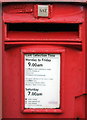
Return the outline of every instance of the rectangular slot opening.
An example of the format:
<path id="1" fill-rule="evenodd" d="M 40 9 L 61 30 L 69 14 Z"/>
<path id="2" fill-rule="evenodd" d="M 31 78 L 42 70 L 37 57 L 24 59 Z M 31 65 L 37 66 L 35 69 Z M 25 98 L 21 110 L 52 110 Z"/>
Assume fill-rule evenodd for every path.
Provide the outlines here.
<path id="1" fill-rule="evenodd" d="M 55 41 L 60 40 L 64 41 L 69 40 L 67 41 L 71 40 L 69 41 L 73 40 L 72 41 L 78 38 L 79 38 L 79 24 L 64 24 L 60 23 L 62 24 L 56 23 L 10 23 L 8 24 L 7 25 L 7 38 L 11 40 L 29 40 L 31 41 L 36 40 L 38 41 L 45 40 L 43 41 L 48 40 L 48 41 L 51 40 Z"/>
<path id="2" fill-rule="evenodd" d="M 33 24 L 29 23 L 28 24 L 26 23 L 19 23 L 11 24 L 12 23 L 8 24 L 8 31 L 25 31 L 40 32 L 62 32 L 67 31 L 67 32 L 71 31 L 72 32 L 76 32 L 74 31 L 78 32 L 79 29 L 78 24 L 47 24 L 35 23 L 31 23 Z"/>

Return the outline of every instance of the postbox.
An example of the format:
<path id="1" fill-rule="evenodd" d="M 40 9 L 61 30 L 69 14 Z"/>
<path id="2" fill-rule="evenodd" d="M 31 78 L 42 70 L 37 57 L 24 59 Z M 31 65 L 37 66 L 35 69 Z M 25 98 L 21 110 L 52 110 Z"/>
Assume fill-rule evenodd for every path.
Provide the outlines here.
<path id="1" fill-rule="evenodd" d="M 3 31 L 2 40 L 2 60 L 3 58 L 2 68 L 3 72 L 2 77 L 2 91 L 3 89 L 2 98 L 2 114 L 3 118 L 33 118 L 31 119 L 38 118 L 51 118 L 55 119 L 62 118 L 85 118 L 85 99 L 86 93 L 85 89 L 86 71 L 86 52 L 87 48 L 86 31 L 86 24 L 87 15 L 86 11 L 87 7 L 82 4 L 54 2 L 29 2 L 23 3 L 25 2 L 15 3 L 4 3 L 2 7 L 2 33 Z"/>

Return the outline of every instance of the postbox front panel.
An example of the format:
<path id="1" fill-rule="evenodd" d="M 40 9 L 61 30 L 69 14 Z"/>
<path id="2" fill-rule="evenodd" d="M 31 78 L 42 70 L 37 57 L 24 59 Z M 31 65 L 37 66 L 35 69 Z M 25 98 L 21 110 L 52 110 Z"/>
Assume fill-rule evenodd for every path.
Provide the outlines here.
<path id="1" fill-rule="evenodd" d="M 80 69 L 83 69 L 78 65 L 81 64 L 81 56 L 81 51 L 74 49 L 74 50 L 70 48 L 61 47 L 57 45 L 27 45 L 29 46 L 11 48 L 9 49 L 4 52 L 5 58 L 3 62 L 3 66 L 5 67 L 3 79 L 3 117 L 10 117 L 15 118 L 16 115 L 16 117 L 25 118 L 29 118 L 33 117 L 34 118 L 38 118 L 42 117 L 44 118 L 49 117 L 58 118 L 67 116 L 69 111 L 69 115 L 72 116 L 72 109 L 74 109 L 74 101 L 73 101 L 77 84 L 76 83 L 77 78 L 80 82 L 81 80 L 81 73 Z M 37 54 L 41 55 L 42 54 L 47 54 L 45 55 L 51 54 L 56 55 L 57 58 L 51 58 L 51 61 L 56 61 L 55 62 L 56 65 L 52 66 L 47 63 L 44 69 L 48 69 L 48 75 L 44 70 L 43 74 L 46 76 L 44 77 L 38 75 L 42 75 L 43 70 L 39 70 L 42 69 L 37 67 L 38 72 L 33 68 L 30 67 L 27 74 L 31 75 L 32 73 L 29 72 L 34 72 L 32 77 L 32 81 L 28 82 L 29 85 L 25 85 L 24 81 L 25 82 L 26 82 L 25 78 L 26 77 L 26 79 L 31 80 L 28 78 L 32 76 L 27 76 L 25 75 L 28 68 L 23 63 L 25 60 L 25 56 L 30 54 L 32 55 Z M 34 90 L 38 89 L 38 93 L 42 94 L 46 93 L 46 96 L 44 96 L 44 101 L 43 98 L 39 98 L 42 96 L 36 97 L 32 97 L 32 92 L 30 97 L 26 95 L 28 91 L 29 88 Z M 60 114 L 56 115 L 55 113 L 63 113 L 61 112 L 66 111 L 66 113 L 64 114 Z M 52 107 L 53 108 L 50 108 L 48 102 L 51 101 Z M 39 79 L 38 83 L 35 83 L 34 79 L 37 79 L 35 78 Z M 31 84 L 35 84 L 37 85 L 38 86 L 32 87 Z M 31 99 L 30 101 L 26 101 L 28 102 L 27 104 L 26 102 L 25 96 L 28 100 Z M 27 53 L 24 56 L 24 60 L 23 59 L 23 52 Z M 46 109 L 45 107 L 46 103 L 42 104 L 43 101 L 47 103 Z M 55 106 L 54 96 L 57 103 Z M 53 70 L 56 69 L 56 71 L 52 73 L 51 71 Z M 11 107 L 8 109 L 11 104 L 13 106 Z M 36 106 L 41 104 L 41 107 Z M 41 58 L 37 57 L 38 59 L 42 59 L 43 57 Z M 51 80 L 50 79 L 54 79 L 54 82 Z M 37 84 L 41 84 L 44 86 L 38 85 Z M 53 65 L 55 63 L 54 62 L 51 64 Z M 50 80 L 47 80 L 47 76 L 48 78 Z M 31 57 L 29 58 L 27 59 L 31 59 Z M 57 60 L 58 62 L 57 64 L 56 62 Z M 45 64 L 43 61 L 43 65 Z M 40 79 L 41 79 L 41 83 L 40 83 Z M 41 64 L 40 61 L 39 64 Z M 9 70 L 6 69 L 10 68 L 9 69 Z M 25 89 L 26 86 L 26 91 Z M 50 95 L 47 94 L 49 93 Z M 33 103 L 36 102 L 35 104 Z M 34 107 L 32 106 L 35 105 Z"/>
<path id="2" fill-rule="evenodd" d="M 15 5 L 8 4 L 3 6 L 3 118 L 72 118 L 76 116 L 74 112 L 75 108 L 75 96 L 81 89 L 78 83 L 82 83 L 83 74 L 82 70 L 83 64 L 82 57 L 83 59 L 83 54 L 82 50 L 83 50 L 82 44 L 83 40 L 82 36 L 83 24 L 83 12 L 82 6 L 58 4 L 47 4 L 42 5 L 41 3 L 35 4 L 26 4 L 22 3 L 18 9 L 19 3 Z M 13 19 L 9 16 L 13 15 Z M 68 11 L 66 13 L 64 8 Z M 52 10 L 54 12 L 54 16 L 53 14 Z"/>

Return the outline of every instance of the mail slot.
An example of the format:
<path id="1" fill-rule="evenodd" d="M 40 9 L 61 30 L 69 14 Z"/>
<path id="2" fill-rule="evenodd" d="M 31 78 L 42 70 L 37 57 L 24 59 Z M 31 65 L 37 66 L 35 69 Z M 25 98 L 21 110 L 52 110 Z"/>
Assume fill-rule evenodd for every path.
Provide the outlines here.
<path id="1" fill-rule="evenodd" d="M 3 35 L 2 39 L 3 47 L 2 51 L 3 55 L 3 62 L 2 66 L 3 70 L 3 99 L 3 118 L 44 118 L 85 118 L 85 86 L 85 41 L 86 39 L 85 34 L 85 30 L 86 21 L 85 23 L 86 16 L 84 15 L 85 11 L 85 6 L 80 4 L 60 3 L 51 2 L 47 3 L 43 2 L 31 3 L 32 2 L 26 3 L 18 3 L 9 3 L 3 4 L 3 12 L 2 23 Z"/>

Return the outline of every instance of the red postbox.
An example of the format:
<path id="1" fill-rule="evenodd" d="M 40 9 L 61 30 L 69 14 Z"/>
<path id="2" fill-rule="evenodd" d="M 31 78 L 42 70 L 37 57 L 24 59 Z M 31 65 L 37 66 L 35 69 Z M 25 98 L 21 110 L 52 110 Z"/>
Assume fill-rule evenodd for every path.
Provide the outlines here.
<path id="1" fill-rule="evenodd" d="M 3 39 L 2 37 L 3 47 L 2 51 L 3 53 L 3 73 L 2 77 L 3 87 L 3 95 L 2 100 L 3 104 L 3 110 L 2 112 L 3 118 L 62 118 L 85 118 L 85 85 L 86 73 L 85 69 L 86 47 L 86 7 L 80 4 L 60 3 L 54 3 L 38 2 L 36 3 L 9 3 L 3 4 L 3 15 L 2 19 Z"/>

